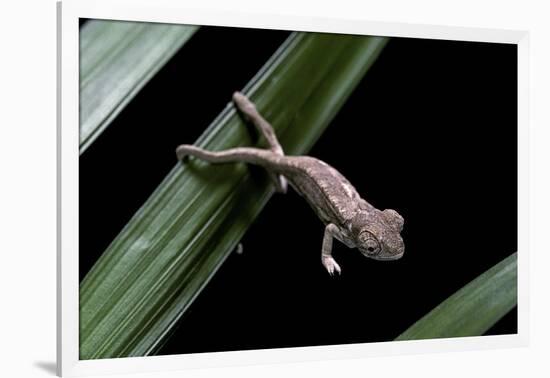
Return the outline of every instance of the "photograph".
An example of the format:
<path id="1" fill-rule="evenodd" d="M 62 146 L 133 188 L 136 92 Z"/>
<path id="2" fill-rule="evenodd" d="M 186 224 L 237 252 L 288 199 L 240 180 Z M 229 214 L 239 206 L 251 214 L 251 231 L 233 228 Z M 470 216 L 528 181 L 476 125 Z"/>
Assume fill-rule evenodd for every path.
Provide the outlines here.
<path id="1" fill-rule="evenodd" d="M 86 360 L 357 344 L 518 334 L 517 264 L 518 244 L 518 44 L 209 25 L 194 25 L 79 18 L 78 276 L 79 280 L 79 360 Z"/>

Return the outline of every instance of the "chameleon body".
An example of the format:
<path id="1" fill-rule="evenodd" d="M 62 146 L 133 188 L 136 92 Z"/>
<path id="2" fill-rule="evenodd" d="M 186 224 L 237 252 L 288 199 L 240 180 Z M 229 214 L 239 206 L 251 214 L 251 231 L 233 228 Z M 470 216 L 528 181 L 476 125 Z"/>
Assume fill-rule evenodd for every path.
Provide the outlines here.
<path id="1" fill-rule="evenodd" d="M 331 275 L 342 271 L 332 256 L 332 241 L 334 237 L 350 248 L 357 248 L 364 256 L 378 260 L 395 260 L 401 258 L 404 252 L 404 244 L 400 234 L 405 220 L 394 210 L 388 209 L 382 211 L 377 209 L 362 198 L 350 182 L 334 168 L 320 160 L 309 156 L 285 156 L 270 124 L 260 115 L 255 106 L 248 98 L 239 92 L 234 92 L 233 100 L 237 107 L 256 127 L 267 140 L 269 148 L 263 149 L 248 147 L 239 147 L 217 152 L 208 151 L 192 145 L 181 145 L 175 150 L 180 161 L 190 155 L 215 163 L 243 162 L 264 167 L 272 177 L 276 190 L 285 194 L 288 182 L 306 200 L 325 225 L 325 231 L 322 246 L 321 260 L 323 265 Z"/>

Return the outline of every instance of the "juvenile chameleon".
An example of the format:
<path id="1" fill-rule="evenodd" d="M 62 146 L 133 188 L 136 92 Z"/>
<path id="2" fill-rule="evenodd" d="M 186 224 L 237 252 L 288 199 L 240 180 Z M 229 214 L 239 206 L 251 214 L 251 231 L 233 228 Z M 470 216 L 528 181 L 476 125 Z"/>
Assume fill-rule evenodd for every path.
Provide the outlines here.
<path id="1" fill-rule="evenodd" d="M 261 134 L 266 138 L 269 148 L 263 149 L 248 147 L 239 147 L 217 152 L 208 151 L 192 145 L 183 144 L 177 147 L 176 152 L 178 159 L 183 161 L 189 155 L 214 163 L 244 162 L 264 167 L 270 175 L 278 192 L 287 193 L 287 182 L 306 200 L 325 225 L 321 257 L 322 263 L 330 275 L 341 272 L 341 268 L 332 256 L 332 242 L 334 237 L 350 248 L 357 248 L 364 256 L 377 260 L 396 260 L 404 255 L 404 243 L 400 234 L 404 221 L 397 211 L 389 209 L 380 211 L 359 196 L 356 190 L 345 177 L 334 168 L 320 160 L 309 156 L 289 156 L 285 155 L 271 125 L 260 115 L 255 106 L 246 96 L 236 91 L 233 95 L 233 101 L 246 118 L 251 121 Z"/>

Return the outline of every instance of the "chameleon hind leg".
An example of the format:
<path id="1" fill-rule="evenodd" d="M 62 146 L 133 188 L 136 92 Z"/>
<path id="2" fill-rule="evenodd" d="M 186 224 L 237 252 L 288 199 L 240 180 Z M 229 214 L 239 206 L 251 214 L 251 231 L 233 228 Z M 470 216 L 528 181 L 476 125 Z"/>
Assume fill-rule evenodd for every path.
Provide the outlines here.
<path id="1" fill-rule="evenodd" d="M 284 157 L 284 151 L 278 140 L 271 124 L 264 119 L 258 111 L 254 103 L 248 99 L 245 95 L 238 91 L 233 94 L 233 100 L 237 107 L 256 128 L 261 135 L 263 135 L 267 142 L 270 150 L 274 153 Z M 286 193 L 288 185 L 286 178 L 282 175 L 269 172 L 270 175 L 277 191 L 281 193 Z"/>

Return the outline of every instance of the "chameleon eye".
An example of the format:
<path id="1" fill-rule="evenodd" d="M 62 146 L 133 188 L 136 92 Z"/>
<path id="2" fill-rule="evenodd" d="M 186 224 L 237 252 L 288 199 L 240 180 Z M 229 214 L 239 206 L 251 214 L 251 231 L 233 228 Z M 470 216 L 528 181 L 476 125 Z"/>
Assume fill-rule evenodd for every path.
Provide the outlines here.
<path id="1" fill-rule="evenodd" d="M 366 251 L 367 250 L 369 254 L 378 254 L 380 251 L 379 243 L 374 239 L 373 238 L 369 238 L 365 243 L 366 247 Z"/>
<path id="2" fill-rule="evenodd" d="M 370 256 L 378 255 L 381 250 L 380 245 L 376 238 L 368 231 L 364 231 L 360 234 L 360 238 L 361 244 L 360 249 L 366 254 Z"/>

